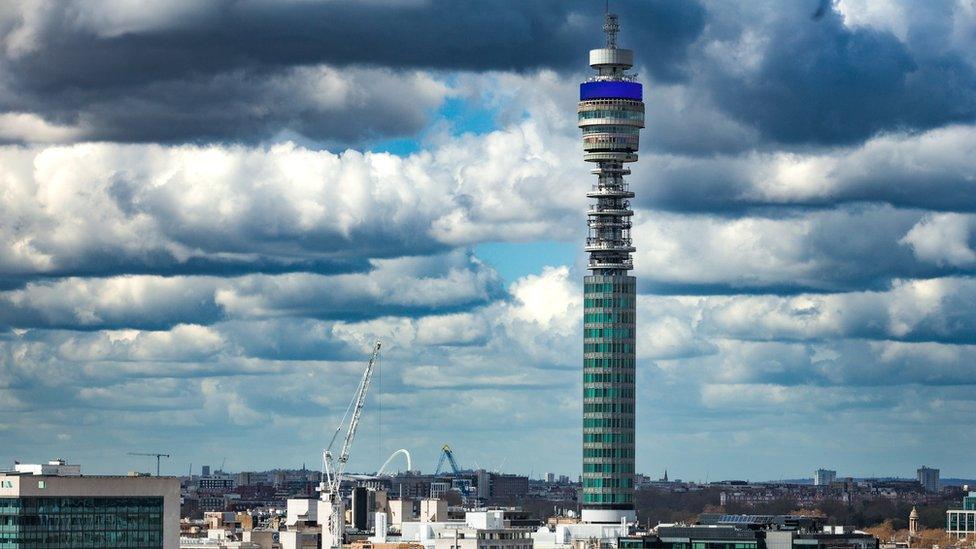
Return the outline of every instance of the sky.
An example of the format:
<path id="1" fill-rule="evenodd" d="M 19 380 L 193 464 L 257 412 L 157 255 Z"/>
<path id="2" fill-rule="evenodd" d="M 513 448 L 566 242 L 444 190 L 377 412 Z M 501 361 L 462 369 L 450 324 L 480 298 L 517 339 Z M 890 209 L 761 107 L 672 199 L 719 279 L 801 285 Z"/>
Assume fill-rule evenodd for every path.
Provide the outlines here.
<path id="1" fill-rule="evenodd" d="M 451 444 L 461 465 L 537 475 L 580 473 L 583 244 L 589 175 L 575 121 L 577 84 L 589 74 L 586 51 L 601 45 L 602 0 L 219 0 L 212 1 L 52 0 L 0 3 L 0 466 L 64 457 L 92 474 L 153 469 L 153 461 L 126 452 L 164 452 L 163 473 L 181 474 L 206 464 L 234 471 L 319 465 L 320 453 L 349 402 L 375 338 L 385 345 L 349 468 L 373 472 L 395 449 L 408 448 L 415 468 L 432 471 L 443 443 Z M 620 45 L 634 49 L 648 113 L 638 163 L 632 166 L 638 289 L 637 471 L 691 480 L 798 478 L 824 466 L 844 476 L 912 476 L 921 464 L 941 468 L 943 476 L 976 476 L 976 390 L 976 5 L 972 0 L 612 1 L 621 18 Z"/>

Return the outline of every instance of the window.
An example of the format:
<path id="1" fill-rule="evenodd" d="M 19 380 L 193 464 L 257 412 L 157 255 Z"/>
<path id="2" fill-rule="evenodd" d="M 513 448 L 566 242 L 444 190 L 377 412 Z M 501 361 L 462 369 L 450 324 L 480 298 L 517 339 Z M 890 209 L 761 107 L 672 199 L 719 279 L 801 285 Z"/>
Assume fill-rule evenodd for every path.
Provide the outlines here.
<path id="1" fill-rule="evenodd" d="M 39 480 L 37 484 L 38 489 L 44 489 L 46 488 L 46 484 L 44 480 Z"/>
<path id="2" fill-rule="evenodd" d="M 0 524 L 6 524 L 10 529 L 6 530 L 0 529 L 0 548 L 12 540 L 15 547 L 19 541 L 47 540 L 43 547 L 55 549 L 70 547 L 145 549 L 155 548 L 162 549 L 162 519 L 163 501 L 161 497 L 24 497 L 10 499 L 14 505 L 0 505 Z"/>

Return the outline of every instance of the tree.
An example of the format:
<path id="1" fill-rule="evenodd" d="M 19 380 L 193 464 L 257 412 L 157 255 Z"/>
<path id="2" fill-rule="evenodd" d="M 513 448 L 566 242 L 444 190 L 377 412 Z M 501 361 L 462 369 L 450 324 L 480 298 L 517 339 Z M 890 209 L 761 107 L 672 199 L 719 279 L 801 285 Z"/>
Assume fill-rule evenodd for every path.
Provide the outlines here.
<path id="1" fill-rule="evenodd" d="M 876 537 L 883 542 L 888 542 L 894 539 L 895 535 L 895 529 L 891 520 L 890 519 L 871 527 L 864 528 L 865 531 Z"/>

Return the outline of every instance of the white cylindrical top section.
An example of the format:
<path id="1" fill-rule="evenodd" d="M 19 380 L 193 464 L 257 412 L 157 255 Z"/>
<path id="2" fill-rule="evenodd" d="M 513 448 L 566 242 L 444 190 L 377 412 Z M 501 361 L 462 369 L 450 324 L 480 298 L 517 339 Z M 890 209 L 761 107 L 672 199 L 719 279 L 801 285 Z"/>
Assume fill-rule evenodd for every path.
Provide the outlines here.
<path id="1" fill-rule="evenodd" d="M 636 522 L 636 512 L 633 510 L 614 510 L 592 509 L 583 508 L 582 513 L 582 522 L 589 523 L 623 524 L 624 521 L 631 523 Z"/>
<path id="2" fill-rule="evenodd" d="M 626 49 L 616 49 L 602 48 L 590 50 L 589 55 L 589 63 L 591 67 L 596 68 L 603 66 L 620 66 L 626 69 L 633 66 L 634 55 L 632 50 Z"/>

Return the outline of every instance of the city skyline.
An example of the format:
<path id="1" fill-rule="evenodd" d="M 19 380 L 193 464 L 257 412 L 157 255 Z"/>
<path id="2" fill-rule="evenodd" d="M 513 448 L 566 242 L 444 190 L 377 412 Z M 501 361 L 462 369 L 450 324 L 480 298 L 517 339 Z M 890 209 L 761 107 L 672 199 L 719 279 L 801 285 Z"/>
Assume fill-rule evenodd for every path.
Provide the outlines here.
<path id="1" fill-rule="evenodd" d="M 126 452 L 165 452 L 163 474 L 225 462 L 229 471 L 317 464 L 377 337 L 384 347 L 349 470 L 374 471 L 396 448 L 407 448 L 421 469 L 432 469 L 443 444 L 450 443 L 463 467 L 578 476 L 580 469 L 586 211 L 594 178 L 583 160 L 576 112 L 588 51 L 602 45 L 603 1 L 457 2 L 442 1 L 168 3 L 79 2 L 7 4 L 0 16 L 0 464 L 64 458 L 95 474 L 156 468 Z M 633 50 L 647 108 L 639 161 L 630 176 L 636 286 L 636 472 L 689 480 L 806 478 L 819 467 L 847 476 L 912 476 L 925 463 L 945 477 L 976 477 L 970 461 L 976 435 L 958 427 L 976 422 L 972 360 L 976 330 L 976 12 L 968 2 L 616 2 L 610 6 L 622 19 L 620 42 Z"/>

